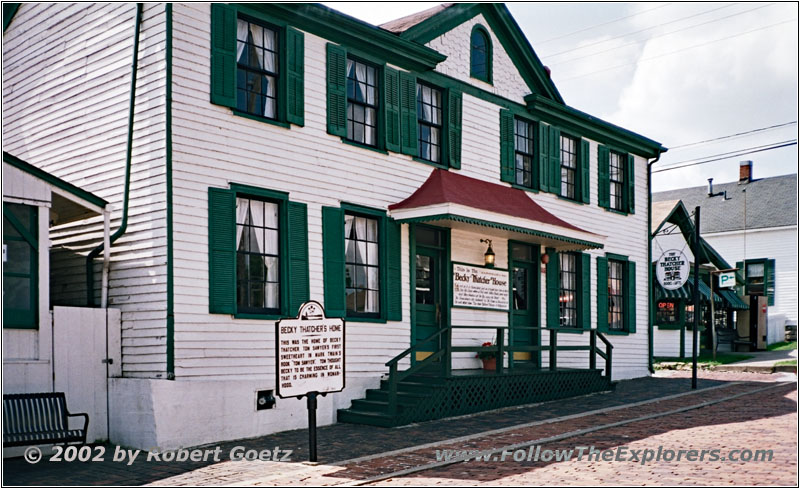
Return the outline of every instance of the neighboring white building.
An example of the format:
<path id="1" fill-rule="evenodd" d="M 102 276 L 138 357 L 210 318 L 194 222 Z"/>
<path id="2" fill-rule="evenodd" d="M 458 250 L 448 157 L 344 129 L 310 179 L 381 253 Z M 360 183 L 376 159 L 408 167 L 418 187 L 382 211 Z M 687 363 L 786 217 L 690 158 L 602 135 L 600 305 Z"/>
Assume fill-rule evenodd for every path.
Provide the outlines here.
<path id="1" fill-rule="evenodd" d="M 744 293 L 751 296 L 766 296 L 768 304 L 767 344 L 784 341 L 784 325 L 797 323 L 798 281 L 797 174 L 754 179 L 753 161 L 742 161 L 740 165 L 740 177 L 738 182 L 718 184 L 653 193 L 653 202 L 681 200 L 690 212 L 697 206 L 701 207 L 701 236 L 730 263 L 740 269 L 747 284 Z"/>
<path id="2" fill-rule="evenodd" d="M 117 229 L 111 247 L 108 304 L 121 311 L 122 362 L 120 375 L 110 381 L 110 440 L 130 446 L 170 448 L 266 434 L 306 425 L 305 402 L 279 398 L 273 410 L 256 410 L 256 397 L 276 388 L 275 320 L 294 316 L 305 299 L 320 300 L 329 315 L 347 319 L 346 391 L 320 399 L 319 424 L 333 423 L 341 407 L 357 418 L 358 397 L 375 395 L 390 360 L 411 346 L 414 353 L 400 360 L 400 371 L 445 357 L 455 370 L 481 367 L 473 351 L 452 351 L 495 339 L 497 328 L 512 339 L 513 368 L 547 384 L 547 395 L 567 395 L 547 369 L 590 368 L 587 351 L 559 351 L 556 366 L 549 362 L 550 330 L 574 329 L 556 336 L 561 346 L 613 343 L 613 379 L 648 376 L 648 160 L 665 151 L 661 144 L 568 107 L 503 4 L 448 4 L 376 28 L 318 4 L 149 4 L 139 12 L 134 4 L 22 4 L 3 34 L 3 149 L 114 204 L 111 229 Z M 71 251 L 53 260 L 52 304 L 84 305 L 100 296 L 100 262 L 86 280 L 86 257 L 102 224 L 96 219 L 58 228 L 58 240 Z M 476 267 L 476 274 L 504 272 L 508 288 L 472 298 L 476 307 L 454 307 L 453 264 Z M 453 340 L 430 346 L 419 341 L 440 330 Z M 484 270 L 487 238 L 495 255 L 494 271 Z M 131 61 L 134 54 L 135 89 L 131 91 Z M 498 307 L 496 294 L 511 297 Z"/>

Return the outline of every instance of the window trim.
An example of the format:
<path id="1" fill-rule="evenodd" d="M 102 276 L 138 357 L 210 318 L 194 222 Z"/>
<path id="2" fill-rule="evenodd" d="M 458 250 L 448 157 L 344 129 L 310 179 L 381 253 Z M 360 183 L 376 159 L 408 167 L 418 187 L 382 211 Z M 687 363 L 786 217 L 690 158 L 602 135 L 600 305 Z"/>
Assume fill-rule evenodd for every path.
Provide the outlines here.
<path id="1" fill-rule="evenodd" d="M 383 79 L 384 75 L 384 64 L 374 61 L 347 48 L 345 59 L 345 136 L 342 136 L 342 141 L 348 143 L 368 149 L 385 150 L 384 129 L 384 115 L 385 107 Z M 350 59 L 354 62 L 363 64 L 375 70 L 375 89 L 377 102 L 374 106 L 375 112 L 375 145 L 358 141 L 347 136 L 347 127 L 351 121 L 347 114 L 351 103 L 350 97 L 347 94 L 347 90 L 346 86 L 349 81 L 347 70 L 347 63 Z M 373 107 L 366 104 L 363 107 Z"/>
<path id="2" fill-rule="evenodd" d="M 415 158 L 422 162 L 429 164 L 447 167 L 447 163 L 445 162 L 449 155 L 448 153 L 447 140 L 449 132 L 449 118 L 447 117 L 448 103 L 448 91 L 428 82 L 418 76 L 416 82 L 418 86 L 420 85 L 436 91 L 440 94 L 440 105 L 439 109 L 440 113 L 440 123 L 438 126 L 423 120 L 419 110 L 417 110 L 417 155 Z M 430 127 L 439 127 L 439 161 L 429 160 L 421 156 L 422 148 L 420 136 L 422 125 Z M 419 97 L 415 97 L 418 108 L 420 103 Z"/>
<path id="3" fill-rule="evenodd" d="M 628 215 L 628 202 L 629 196 L 628 196 L 626 175 L 627 171 L 627 154 L 619 152 L 613 149 L 609 149 L 608 173 L 609 187 L 609 210 L 622 213 Z M 618 174 L 621 175 L 621 180 L 612 180 L 612 164 L 615 154 L 619 159 L 620 165 Z M 619 204 L 619 208 L 612 205 L 612 190 L 616 184 L 620 186 L 620 192 L 617 201 Z"/>
<path id="4" fill-rule="evenodd" d="M 538 182 L 539 178 L 538 169 L 537 149 L 538 144 L 537 137 L 538 131 L 537 122 L 514 114 L 513 119 L 513 130 L 514 146 L 513 150 L 514 166 L 514 180 L 512 185 L 518 188 L 530 191 L 534 191 L 538 193 Z M 530 187 L 517 183 L 516 175 L 518 170 L 516 166 L 516 159 L 518 153 L 530 157 L 531 168 L 530 172 L 531 176 L 531 185 Z M 526 153 L 518 151 L 516 143 L 517 141 L 517 134 L 516 130 L 518 121 L 522 122 L 528 125 L 531 133 L 530 137 L 531 147 L 531 153 Z"/>
<path id="5" fill-rule="evenodd" d="M 569 134 L 562 131 L 559 137 L 559 189 L 558 196 L 566 200 L 579 203 L 583 203 L 581 200 L 581 193 L 583 185 L 581 171 L 581 138 Z M 564 165 L 564 147 L 562 143 L 565 138 L 568 139 L 574 143 L 574 158 L 575 167 L 571 168 Z M 573 196 L 563 195 L 562 188 L 564 184 L 563 174 L 564 168 L 573 173 Z"/>
<path id="6" fill-rule="evenodd" d="M 341 202 L 340 207 L 344 214 L 358 215 L 375 219 L 378 221 L 378 233 L 379 239 L 378 243 L 379 255 L 379 311 L 378 315 L 350 314 L 346 307 L 346 300 L 345 303 L 345 313 L 344 318 L 349 321 L 373 323 L 386 323 L 388 315 L 388 246 L 387 223 L 388 217 L 386 211 L 379 209 L 351 203 Z M 346 292 L 346 283 L 343 286 Z M 346 260 L 345 256 L 342 260 Z"/>
<path id="7" fill-rule="evenodd" d="M 238 286 L 235 285 L 234 295 L 235 299 L 234 304 L 235 310 L 233 317 L 239 319 L 279 319 L 286 316 L 289 306 L 289 261 L 288 250 L 289 246 L 288 225 L 288 211 L 289 193 L 271 190 L 241 184 L 231 183 L 229 188 L 234 194 L 234 199 L 240 196 L 249 196 L 254 197 L 258 200 L 270 201 L 278 204 L 279 234 L 279 265 L 280 269 L 279 294 L 279 309 L 277 313 L 271 312 L 251 312 L 239 311 L 238 292 Z M 238 277 L 238 269 L 234 268 L 235 277 Z M 234 244 L 236 253 L 236 244 Z"/>
<path id="8" fill-rule="evenodd" d="M 482 81 L 491 85 L 493 84 L 493 70 L 492 72 L 493 46 L 492 39 L 487 28 L 476 22 L 471 31 L 469 40 L 470 58 L 470 78 Z M 476 32 L 480 33 L 483 37 L 486 43 L 486 78 L 476 76 L 473 70 L 473 58 L 474 48 L 472 40 Z"/>

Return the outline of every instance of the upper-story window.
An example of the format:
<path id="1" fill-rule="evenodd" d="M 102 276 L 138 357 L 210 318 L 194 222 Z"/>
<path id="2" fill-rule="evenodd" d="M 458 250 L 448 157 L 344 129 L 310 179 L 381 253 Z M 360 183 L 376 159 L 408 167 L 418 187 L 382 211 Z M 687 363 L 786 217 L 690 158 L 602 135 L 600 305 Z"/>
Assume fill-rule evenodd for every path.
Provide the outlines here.
<path id="1" fill-rule="evenodd" d="M 277 31 L 259 23 L 241 18 L 237 20 L 237 41 L 236 45 L 237 73 L 237 109 L 246 113 L 276 120 L 278 112 L 278 81 L 279 71 L 278 38 Z"/>
<path id="2" fill-rule="evenodd" d="M 210 52 L 210 97 L 211 103 L 232 109 L 233 114 L 289 128 L 289 124 L 304 125 L 304 34 L 279 20 L 254 12 L 245 15 L 233 4 L 212 3 L 210 9 L 211 13 Z"/>
<path id="3" fill-rule="evenodd" d="M 579 198 L 577 191 L 578 185 L 578 162 L 579 140 L 575 138 L 562 134 L 560 137 L 560 178 L 561 184 L 560 195 L 569 199 L 575 200 Z"/>
<path id="4" fill-rule="evenodd" d="M 609 179 L 610 183 L 609 195 L 610 197 L 610 208 L 615 210 L 626 211 L 624 194 L 625 184 L 625 156 L 611 150 L 610 157 Z"/>
<path id="5" fill-rule="evenodd" d="M 417 82 L 417 109 L 419 158 L 436 163 L 441 163 L 442 153 L 443 108 L 442 97 L 442 91 L 427 85 Z"/>
<path id="6" fill-rule="evenodd" d="M 372 146 L 377 146 L 379 101 L 377 77 L 377 69 L 369 64 L 347 57 L 347 139 L 356 142 Z"/>
<path id="7" fill-rule="evenodd" d="M 526 187 L 533 187 L 534 149 L 534 127 L 532 123 L 515 117 L 514 122 L 514 140 L 515 162 L 515 180 L 516 184 Z"/>
<path id="8" fill-rule="evenodd" d="M 470 64 L 470 76 L 491 84 L 491 61 L 492 51 L 490 38 L 486 29 L 477 24 L 473 29 L 471 35 Z"/>

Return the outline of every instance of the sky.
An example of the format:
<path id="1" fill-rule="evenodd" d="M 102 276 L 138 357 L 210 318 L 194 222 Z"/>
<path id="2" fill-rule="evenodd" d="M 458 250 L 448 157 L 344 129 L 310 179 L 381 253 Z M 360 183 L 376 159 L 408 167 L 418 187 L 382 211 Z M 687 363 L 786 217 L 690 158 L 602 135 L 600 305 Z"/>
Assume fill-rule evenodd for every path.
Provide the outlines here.
<path id="1" fill-rule="evenodd" d="M 752 160 L 754 178 L 798 173 L 798 2 L 747 3 L 720 2 L 574 3 L 529 2 L 506 4 L 543 64 L 552 69 L 552 79 L 568 105 L 657 141 L 669 149 L 653 167 L 653 191 L 707 185 L 708 177 L 719 183 L 737 180 L 740 160 Z M 328 6 L 375 25 L 435 6 L 439 2 L 326 2 Z M 785 147 L 747 154 L 740 153 L 781 144 Z M 712 159 L 718 160 L 694 166 L 690 163 Z M 688 163 L 689 167 L 657 171 Z"/>

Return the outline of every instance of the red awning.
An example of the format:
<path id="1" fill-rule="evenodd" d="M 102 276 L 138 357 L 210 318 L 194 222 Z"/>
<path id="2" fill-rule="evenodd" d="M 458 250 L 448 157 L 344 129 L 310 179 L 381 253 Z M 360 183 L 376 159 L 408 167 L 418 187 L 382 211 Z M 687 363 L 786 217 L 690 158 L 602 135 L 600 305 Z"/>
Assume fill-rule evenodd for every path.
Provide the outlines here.
<path id="1" fill-rule="evenodd" d="M 579 228 L 552 214 L 531 199 L 526 191 L 473 178 L 453 172 L 435 169 L 421 187 L 405 200 L 389 206 L 391 215 L 402 222 L 421 222 L 433 220 L 452 220 L 499 228 L 579 244 L 588 248 L 599 248 L 603 245 L 596 242 L 603 237 Z"/>

